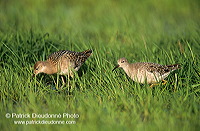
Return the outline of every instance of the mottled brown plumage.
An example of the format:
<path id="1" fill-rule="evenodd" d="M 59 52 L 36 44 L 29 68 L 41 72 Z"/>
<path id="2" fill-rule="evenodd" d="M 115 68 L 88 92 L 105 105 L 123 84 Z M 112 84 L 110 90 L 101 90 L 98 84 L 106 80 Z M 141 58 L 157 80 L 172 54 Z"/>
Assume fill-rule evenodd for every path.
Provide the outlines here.
<path id="1" fill-rule="evenodd" d="M 50 55 L 46 61 L 38 61 L 34 66 L 34 76 L 40 73 L 53 74 L 57 73 L 61 75 L 69 75 L 73 77 L 73 71 L 71 70 L 78 71 L 81 66 L 87 59 L 91 54 L 92 52 L 92 50 L 88 50 L 81 52 L 77 52 L 65 50 L 60 50 L 62 51 L 55 52 Z"/>
<path id="2" fill-rule="evenodd" d="M 127 60 L 126 58 L 120 58 L 118 61 L 118 65 L 112 70 L 114 70 L 119 67 L 123 68 L 123 69 L 129 77 L 135 81 L 140 83 L 144 83 L 146 82 L 150 84 L 156 83 L 160 81 L 165 79 L 170 73 L 171 72 L 180 68 L 180 66 L 179 64 L 169 65 L 162 65 L 154 63 L 143 62 L 130 64 Z"/>

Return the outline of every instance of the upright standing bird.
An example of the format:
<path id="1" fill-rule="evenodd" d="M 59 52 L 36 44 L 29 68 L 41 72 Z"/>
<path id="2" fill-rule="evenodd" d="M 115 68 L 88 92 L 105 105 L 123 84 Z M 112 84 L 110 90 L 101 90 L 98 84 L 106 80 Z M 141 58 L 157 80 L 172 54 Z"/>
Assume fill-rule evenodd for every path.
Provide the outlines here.
<path id="1" fill-rule="evenodd" d="M 113 72 L 116 68 L 121 67 L 132 80 L 136 82 L 143 83 L 147 82 L 149 84 L 153 84 L 149 87 L 154 87 L 152 86 L 157 84 L 154 84 L 162 80 L 165 82 L 167 82 L 164 80 L 170 73 L 171 72 L 180 68 L 180 66 L 179 64 L 169 65 L 160 65 L 160 64 L 144 62 L 134 63 L 133 64 L 129 63 L 128 62 L 126 58 L 120 58 L 118 61 L 118 65 L 112 70 Z"/>
<path id="2" fill-rule="evenodd" d="M 68 75 L 72 77 L 73 77 L 73 70 L 76 71 L 78 71 L 83 63 L 87 60 L 88 57 L 92 54 L 92 50 L 88 50 L 81 52 L 77 52 L 65 50 L 60 50 L 62 51 L 55 52 L 50 55 L 46 61 L 38 61 L 34 66 L 34 72 L 33 76 L 35 76 L 40 73 L 53 74 L 57 73 L 61 75 Z M 62 78 L 63 83 L 65 83 L 63 77 Z"/>

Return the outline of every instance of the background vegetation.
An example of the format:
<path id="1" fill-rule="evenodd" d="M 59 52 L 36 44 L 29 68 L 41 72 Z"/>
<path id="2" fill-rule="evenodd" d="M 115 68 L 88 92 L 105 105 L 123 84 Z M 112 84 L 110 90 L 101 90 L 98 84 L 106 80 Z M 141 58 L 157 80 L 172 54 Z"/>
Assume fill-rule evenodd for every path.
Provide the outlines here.
<path id="1" fill-rule="evenodd" d="M 200 92 L 200 68 L 199 64 L 200 60 L 200 5 L 199 0 L 99 0 L 97 1 L 91 0 L 2 0 L 0 2 L 0 117 L 0 128 L 3 130 L 182 130 L 186 131 L 197 130 L 200 128 L 200 102 L 199 98 Z M 55 90 L 55 82 L 58 75 L 49 75 L 41 74 L 35 79 L 32 78 L 32 72 L 34 63 L 39 60 L 45 60 L 49 54 L 62 49 L 77 51 L 82 51 L 88 49 L 93 49 L 93 54 L 81 68 L 75 78 L 70 80 L 70 87 L 66 86 L 63 89 Z M 172 64 L 179 63 L 183 66 L 180 70 L 173 72 L 166 80 L 169 82 L 165 85 L 158 85 L 151 89 L 146 85 L 139 84 L 134 82 L 128 78 L 122 69 L 118 69 L 114 72 L 111 71 L 120 57 L 125 57 L 131 62 L 153 62 L 163 64 Z M 77 119 L 52 119 L 55 120 L 75 120 L 77 124 L 67 125 L 18 125 L 14 124 L 14 120 L 33 120 L 31 119 L 10 119 L 5 117 L 6 113 L 37 113 L 41 114 L 50 113 L 65 113 L 75 113 L 81 116 Z M 53 120 L 51 119 L 33 119 L 36 120 Z"/>

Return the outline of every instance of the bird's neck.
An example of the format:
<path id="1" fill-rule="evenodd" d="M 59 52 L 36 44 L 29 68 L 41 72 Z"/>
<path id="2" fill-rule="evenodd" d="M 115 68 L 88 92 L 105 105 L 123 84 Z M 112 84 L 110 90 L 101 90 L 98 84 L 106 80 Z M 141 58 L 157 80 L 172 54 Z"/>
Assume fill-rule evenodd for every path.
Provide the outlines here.
<path id="1" fill-rule="evenodd" d="M 57 73 L 57 70 L 56 65 L 53 64 L 48 61 L 45 61 L 44 64 L 44 71 L 43 72 L 47 74 L 53 74 Z"/>
<path id="2" fill-rule="evenodd" d="M 130 78 L 131 74 L 129 68 L 130 65 L 128 64 L 124 66 L 123 69 Z"/>

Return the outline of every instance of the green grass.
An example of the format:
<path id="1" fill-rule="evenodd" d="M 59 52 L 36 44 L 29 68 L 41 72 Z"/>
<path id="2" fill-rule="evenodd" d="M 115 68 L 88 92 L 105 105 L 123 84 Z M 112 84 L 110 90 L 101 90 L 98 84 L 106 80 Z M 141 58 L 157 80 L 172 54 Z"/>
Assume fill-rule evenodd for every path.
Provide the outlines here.
<path id="1" fill-rule="evenodd" d="M 141 131 L 146 130 L 171 130 L 194 131 L 200 129 L 200 36 L 200 9 L 198 0 L 191 1 L 189 0 L 163 0 L 159 1 L 153 0 L 109 0 L 102 0 L 98 1 L 88 0 L 58 0 L 54 1 L 46 0 L 21 0 L 20 2 L 16 0 L 0 0 L 0 117 L 0 126 L 1 130 L 137 130 Z M 49 75 L 41 74 L 35 79 L 32 78 L 33 65 L 39 60 L 45 60 L 49 54 L 62 49 L 77 51 L 82 51 L 88 49 L 93 49 L 93 54 L 85 63 L 76 75 L 70 82 L 70 87 L 65 86 L 62 90 L 55 90 L 55 82 L 58 75 Z M 182 68 L 174 72 L 166 79 L 169 82 L 165 85 L 158 85 L 151 89 L 146 85 L 136 83 L 126 76 L 125 72 L 121 69 L 118 69 L 114 72 L 111 71 L 120 57 L 125 57 L 131 62 L 153 62 L 163 64 L 171 64 L 180 63 Z M 79 115 L 79 118 L 46 118 L 36 119 L 30 118 L 5 118 L 6 113 L 34 113 L 43 114 L 47 113 L 52 114 L 75 113 Z M 50 125 L 46 124 L 18 125 L 13 123 L 17 121 L 44 120 L 53 120 L 76 121 L 76 124 L 66 125 Z M 58 84 L 61 85 L 61 79 Z"/>

